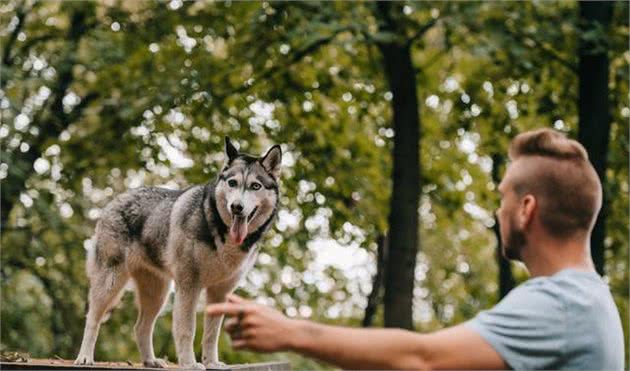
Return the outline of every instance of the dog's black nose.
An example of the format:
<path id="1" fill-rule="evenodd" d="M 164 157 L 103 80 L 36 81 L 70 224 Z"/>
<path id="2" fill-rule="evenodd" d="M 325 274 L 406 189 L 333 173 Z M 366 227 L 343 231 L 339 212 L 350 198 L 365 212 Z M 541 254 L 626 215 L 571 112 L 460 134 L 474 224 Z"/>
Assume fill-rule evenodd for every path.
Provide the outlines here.
<path id="1" fill-rule="evenodd" d="M 243 206 L 239 203 L 233 203 L 231 206 L 231 210 L 234 215 L 239 215 L 241 214 L 243 210 Z"/>

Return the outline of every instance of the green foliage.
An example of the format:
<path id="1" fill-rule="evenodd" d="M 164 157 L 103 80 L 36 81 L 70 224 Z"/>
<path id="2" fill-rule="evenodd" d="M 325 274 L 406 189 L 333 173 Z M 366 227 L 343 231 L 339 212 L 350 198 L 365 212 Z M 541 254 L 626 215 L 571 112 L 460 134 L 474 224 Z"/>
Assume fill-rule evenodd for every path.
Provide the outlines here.
<path id="1" fill-rule="evenodd" d="M 100 210 L 115 194 L 142 184 L 178 187 L 210 181 L 222 164 L 222 136 L 229 135 L 247 152 L 260 153 L 273 143 L 282 143 L 285 156 L 280 219 L 263 244 L 259 262 L 246 279 L 241 293 L 282 309 L 288 314 L 357 326 L 370 290 L 377 236 L 386 232 L 391 182 L 391 100 L 375 43 L 393 39 L 389 33 L 378 33 L 373 3 L 251 2 L 121 2 L 106 3 L 13 1 L 0 4 L 1 32 L 3 63 L 0 105 L 3 119 L 0 128 L 2 199 L 15 203 L 2 236 L 2 349 L 27 351 L 36 357 L 75 357 L 82 335 L 87 284 L 84 271 L 85 241 L 89 239 Z M 504 156 L 511 137 L 534 127 L 551 126 L 577 136 L 577 5 L 573 3 L 402 2 L 397 20 L 403 33 L 412 38 L 423 24 L 431 26 L 413 42 L 422 122 L 421 160 L 420 251 L 416 274 L 414 321 L 420 330 L 430 330 L 464 321 L 497 301 L 497 287 L 492 212 L 499 204 L 492 176 L 493 156 Z M 610 198 L 606 246 L 607 275 L 628 335 L 628 132 L 627 3 L 617 3 L 607 44 L 611 62 L 612 127 L 607 188 Z M 101 360 L 139 360 L 132 333 L 136 314 L 129 294 L 101 330 L 96 357 Z M 221 358 L 229 363 L 288 359 L 296 369 L 325 367 L 292 354 L 264 355 L 232 351 L 226 338 L 221 337 Z M 156 353 L 175 360 L 169 303 L 154 330 Z M 344 262 L 329 258 L 332 251 L 345 257 Z M 525 279 L 524 270 L 517 268 L 517 279 Z M 23 24 L 15 23 L 21 12 L 25 13 Z M 602 33 L 582 37 L 602 38 Z"/>

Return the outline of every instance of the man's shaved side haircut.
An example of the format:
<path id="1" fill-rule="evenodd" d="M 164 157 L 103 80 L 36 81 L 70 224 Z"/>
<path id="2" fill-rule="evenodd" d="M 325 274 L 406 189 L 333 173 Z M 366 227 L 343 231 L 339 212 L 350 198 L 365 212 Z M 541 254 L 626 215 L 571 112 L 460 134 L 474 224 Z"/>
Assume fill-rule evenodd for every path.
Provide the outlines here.
<path id="1" fill-rule="evenodd" d="M 571 237 L 577 233 L 583 234 L 591 231 L 602 202 L 602 193 L 601 184 L 584 147 L 578 142 L 568 138 L 563 134 L 550 129 L 541 129 L 519 134 L 512 141 L 508 152 L 511 160 L 524 159 L 531 159 L 523 169 L 527 169 L 515 175 L 513 185 L 517 195 L 531 194 L 536 196 L 541 222 L 551 235 L 561 238 Z"/>

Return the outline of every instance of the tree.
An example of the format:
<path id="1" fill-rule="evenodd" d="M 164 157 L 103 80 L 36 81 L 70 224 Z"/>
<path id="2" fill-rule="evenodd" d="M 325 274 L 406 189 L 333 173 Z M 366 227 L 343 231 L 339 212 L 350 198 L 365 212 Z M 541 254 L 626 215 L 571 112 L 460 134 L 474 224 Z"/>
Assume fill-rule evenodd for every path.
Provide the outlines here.
<path id="1" fill-rule="evenodd" d="M 394 137 L 392 177 L 393 181 L 388 222 L 388 257 L 385 282 L 384 304 L 385 326 L 413 329 L 412 321 L 414 276 L 418 246 L 418 209 L 420 188 L 420 165 L 419 160 L 420 126 L 417 87 L 414 68 L 411 58 L 410 43 L 393 16 L 393 9 L 400 11 L 397 6 L 384 2 L 378 2 L 378 16 L 381 21 L 380 32 L 392 35 L 393 41 L 378 43 L 382 55 L 386 79 L 393 95 L 392 105 Z"/>
<path id="2" fill-rule="evenodd" d="M 609 212 L 607 188 L 608 183 L 606 174 L 611 125 L 609 89 L 609 43 L 607 36 L 611 19 L 614 2 L 579 2 L 579 34 L 578 65 L 579 93 L 578 99 L 579 121 L 578 139 L 584 146 L 604 188 L 602 208 L 596 221 L 591 238 L 591 254 L 597 271 L 601 275 L 605 274 L 604 241 L 606 234 L 606 219 Z"/>

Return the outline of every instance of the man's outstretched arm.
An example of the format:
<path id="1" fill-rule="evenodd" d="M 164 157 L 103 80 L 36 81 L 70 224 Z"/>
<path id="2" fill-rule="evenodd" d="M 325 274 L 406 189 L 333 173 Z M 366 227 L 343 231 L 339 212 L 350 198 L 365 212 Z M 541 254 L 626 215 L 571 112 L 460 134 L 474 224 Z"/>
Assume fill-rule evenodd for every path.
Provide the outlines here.
<path id="1" fill-rule="evenodd" d="M 420 334 L 398 329 L 365 329 L 323 325 L 308 321 L 289 319 L 274 309 L 247 301 L 236 296 L 229 296 L 228 302 L 209 306 L 208 313 L 212 315 L 226 314 L 231 317 L 225 324 L 226 331 L 230 334 L 234 348 L 265 352 L 292 351 L 330 363 L 342 368 L 355 369 L 507 369 L 508 367 L 498 353 L 474 331 L 464 326 L 458 326 L 429 334 Z"/>

